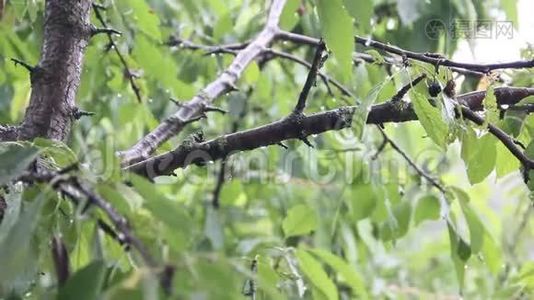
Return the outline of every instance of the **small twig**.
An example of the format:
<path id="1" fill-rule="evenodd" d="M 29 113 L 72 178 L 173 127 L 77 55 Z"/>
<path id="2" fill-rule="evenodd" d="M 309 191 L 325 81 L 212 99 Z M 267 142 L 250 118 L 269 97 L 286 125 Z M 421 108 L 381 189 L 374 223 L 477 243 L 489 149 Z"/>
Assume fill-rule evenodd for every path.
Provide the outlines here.
<path id="1" fill-rule="evenodd" d="M 305 144 L 309 147 L 311 148 L 315 148 L 313 144 L 305 137 L 300 137 L 299 139 Z"/>
<path id="2" fill-rule="evenodd" d="M 327 87 L 328 89 L 328 82 L 334 86 L 344 95 L 352 99 L 355 99 L 355 97 L 350 90 L 341 84 L 341 83 L 325 74 L 325 73 L 318 70 L 318 74 L 321 78 Z M 295 62 L 304 66 L 310 69 L 313 67 L 310 63 L 298 57 L 288 53 L 269 48 L 267 48 L 263 52 L 272 54 L 276 57 L 280 57 Z"/>
<path id="3" fill-rule="evenodd" d="M 517 61 L 505 63 L 483 64 L 462 63 L 453 61 L 433 54 L 425 53 L 419 53 L 392 46 L 367 38 L 356 36 L 355 38 L 355 42 L 366 47 L 370 47 L 404 57 L 428 63 L 434 65 L 438 64 L 447 67 L 453 67 L 481 73 L 487 73 L 493 70 L 500 69 L 511 69 L 530 68 L 534 67 L 534 60 L 526 61 Z M 316 45 L 320 42 L 318 39 L 302 35 L 284 31 L 280 31 L 277 35 L 277 38 L 284 40 L 302 44 L 312 45 Z"/>
<path id="4" fill-rule="evenodd" d="M 91 36 L 94 36 L 99 34 L 103 34 L 103 33 L 108 35 L 115 34 L 120 36 L 121 34 L 122 36 L 122 32 L 119 31 L 112 28 L 99 28 L 93 27 L 91 30 Z"/>
<path id="5" fill-rule="evenodd" d="M 225 176 L 226 160 L 223 159 L 221 162 L 216 184 L 215 188 L 213 192 L 212 203 L 213 208 L 218 209 L 219 209 L 220 205 L 220 195 L 222 188 L 223 185 L 225 181 Z"/>
<path id="6" fill-rule="evenodd" d="M 423 73 L 415 79 L 401 88 L 391 99 L 391 101 L 400 101 L 408 92 L 411 88 L 417 85 L 420 81 L 426 77 L 426 74 Z"/>
<path id="7" fill-rule="evenodd" d="M 183 103 L 173 98 L 170 98 L 169 100 L 174 103 L 177 107 L 179 107 L 183 106 Z"/>
<path id="8" fill-rule="evenodd" d="M 227 111 L 219 107 L 208 105 L 206 105 L 204 109 L 205 112 L 217 112 L 222 114 L 226 114 L 227 112 Z"/>
<path id="9" fill-rule="evenodd" d="M 125 58 L 119 49 L 112 36 L 113 32 L 107 32 L 107 36 L 108 38 L 109 44 L 113 49 L 117 55 L 126 72 L 131 87 L 134 92 L 139 103 L 141 103 L 142 99 L 140 89 L 135 81 L 135 77 L 138 77 L 132 71 L 129 66 Z M 92 5 L 95 13 L 96 18 L 97 18 L 103 27 L 108 28 L 108 26 L 102 15 L 100 10 L 106 8 L 101 5 L 94 3 Z"/>
<path id="10" fill-rule="evenodd" d="M 179 47 L 183 49 L 196 50 L 200 50 L 205 52 L 205 55 L 225 53 L 232 54 L 236 54 L 240 50 L 246 47 L 249 43 L 241 43 L 221 45 L 213 46 L 197 44 L 190 41 L 178 38 L 179 37 L 172 36 L 166 43 L 167 46 L 174 46 Z"/>
<path id="11" fill-rule="evenodd" d="M 445 194 L 446 190 L 441 184 L 429 175 L 423 170 L 404 152 L 394 141 L 390 139 L 381 127 L 376 126 L 382 135 L 384 139 L 395 151 L 401 155 L 404 159 L 419 175 L 427 180 L 430 184 L 438 189 L 441 193 Z"/>
<path id="12" fill-rule="evenodd" d="M 280 142 L 278 143 L 277 144 L 277 145 L 287 150 L 288 148 L 286 145 L 281 142 Z"/>
<path id="13" fill-rule="evenodd" d="M 30 65 L 27 63 L 21 60 L 15 58 L 11 58 L 11 61 L 13 61 L 15 66 L 20 65 L 27 69 L 31 74 L 35 69 L 35 67 Z"/>
<path id="14" fill-rule="evenodd" d="M 376 160 L 381 152 L 384 150 L 386 145 L 388 144 L 388 140 L 385 138 L 384 138 L 374 154 L 371 156 L 371 160 Z M 380 126 L 379 128 L 382 130 L 382 129 Z"/>
<path id="15" fill-rule="evenodd" d="M 92 5 L 95 10 L 99 9 L 102 10 L 106 10 L 107 8 L 107 7 L 101 4 L 93 2 Z"/>
<path id="16" fill-rule="evenodd" d="M 120 235 L 115 232 L 111 226 L 101 219 L 97 219 L 97 224 L 100 229 L 114 240 L 118 242 L 120 245 L 124 245 L 126 246 L 126 250 L 128 250 L 129 246 L 127 241 L 125 240 L 123 235 Z"/>
<path id="17" fill-rule="evenodd" d="M 70 172 L 78 169 L 79 167 L 79 162 L 77 161 L 73 163 L 58 171 L 58 175 L 59 173 L 60 175 L 70 173 Z"/>
<path id="18" fill-rule="evenodd" d="M 60 287 L 68 280 L 70 273 L 70 268 L 68 252 L 63 241 L 60 236 L 53 236 L 51 242 L 52 256 L 56 273 L 58 284 Z"/>
<path id="19" fill-rule="evenodd" d="M 319 70 L 324 62 L 325 58 L 322 53 L 327 49 L 324 43 L 321 39 L 316 49 L 316 50 L 312 65 L 310 69 L 305 83 L 303 87 L 299 96 L 298 101 L 293 111 L 294 114 L 299 114 L 303 113 L 303 111 L 306 105 L 306 101 L 310 90 L 315 84 L 316 78 Z"/>
<path id="20" fill-rule="evenodd" d="M 96 114 L 94 112 L 90 112 L 82 110 L 76 107 L 75 107 L 72 113 L 72 116 L 77 120 L 84 116 L 92 116 Z"/>

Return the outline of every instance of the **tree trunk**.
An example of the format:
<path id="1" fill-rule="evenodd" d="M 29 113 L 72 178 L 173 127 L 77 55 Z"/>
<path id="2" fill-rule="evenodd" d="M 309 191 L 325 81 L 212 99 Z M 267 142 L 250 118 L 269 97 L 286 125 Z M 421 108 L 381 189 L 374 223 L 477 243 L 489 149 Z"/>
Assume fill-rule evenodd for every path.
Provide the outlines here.
<path id="1" fill-rule="evenodd" d="M 24 119 L 20 129 L 19 139 L 32 139 L 36 137 L 44 137 L 55 140 L 64 141 L 68 136 L 72 120 L 77 109 L 75 105 L 75 96 L 79 86 L 84 51 L 91 35 L 90 15 L 91 1 L 87 0 L 46 0 L 44 32 L 40 63 L 31 70 L 31 77 L 32 91 L 29 105 L 26 111 Z"/>

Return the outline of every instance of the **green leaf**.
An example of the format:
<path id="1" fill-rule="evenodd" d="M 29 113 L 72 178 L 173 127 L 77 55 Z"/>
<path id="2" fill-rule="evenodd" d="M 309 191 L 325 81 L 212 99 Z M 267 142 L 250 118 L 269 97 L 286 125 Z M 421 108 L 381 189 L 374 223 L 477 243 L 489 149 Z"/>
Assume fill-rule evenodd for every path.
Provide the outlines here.
<path id="1" fill-rule="evenodd" d="M 484 261 L 494 276 L 498 275 L 502 269 L 503 264 L 502 249 L 497 244 L 494 238 L 490 234 L 486 229 L 486 231 L 483 238 L 484 242 L 481 251 Z"/>
<path id="2" fill-rule="evenodd" d="M 305 250 L 297 249 L 296 254 L 299 264 L 299 268 L 302 272 L 315 288 L 323 294 L 322 297 L 316 297 L 316 299 L 324 299 L 335 300 L 339 299 L 337 289 L 335 285 L 326 273 L 319 262 L 311 255 Z"/>
<path id="3" fill-rule="evenodd" d="M 300 235 L 307 234 L 316 229 L 317 225 L 317 221 L 315 211 L 311 208 L 303 204 L 298 205 L 294 206 L 289 210 L 287 215 L 284 219 L 282 225 L 283 230 L 286 238 L 288 237 Z"/>
<path id="4" fill-rule="evenodd" d="M 244 71 L 243 76 L 243 80 L 249 85 L 254 85 L 257 81 L 259 77 L 260 73 L 260 70 L 256 62 L 251 62 L 246 68 Z"/>
<path id="5" fill-rule="evenodd" d="M 464 285 L 465 267 L 466 257 L 469 258 L 467 249 L 465 248 L 466 244 L 461 238 L 456 231 L 452 225 L 448 222 L 448 228 L 450 244 L 451 257 L 455 268 L 458 281 L 461 291 Z"/>
<path id="6" fill-rule="evenodd" d="M 439 200 L 436 196 L 432 195 L 427 195 L 422 197 L 418 200 L 414 215 L 414 221 L 416 225 L 417 225 L 426 220 L 436 220 L 440 218 L 440 204 Z"/>
<path id="7" fill-rule="evenodd" d="M 410 203 L 408 201 L 404 201 L 394 207 L 392 216 L 381 226 L 380 236 L 383 241 L 388 241 L 397 239 L 403 236 L 408 232 L 409 224 L 410 224 L 412 208 Z"/>
<path id="8" fill-rule="evenodd" d="M 361 139 L 363 136 L 366 125 L 367 118 L 369 113 L 369 109 L 376 100 L 380 92 L 387 82 L 386 81 L 373 87 L 369 92 L 362 102 L 357 107 L 355 112 L 353 116 L 353 122 L 352 126 L 353 132 L 356 138 Z"/>
<path id="9" fill-rule="evenodd" d="M 160 42 L 162 38 L 160 30 L 160 21 L 158 16 L 149 6 L 145 0 L 128 0 L 127 5 L 133 10 L 133 16 L 137 22 L 137 27 L 146 34 L 154 39 L 158 42 Z"/>
<path id="10" fill-rule="evenodd" d="M 373 15 L 374 11 L 374 4 L 372 0 L 344 0 L 344 4 L 347 10 L 354 19 L 355 19 L 361 34 L 369 34 L 371 27 L 371 19 Z"/>
<path id="11" fill-rule="evenodd" d="M 374 63 L 378 64 L 382 64 L 385 63 L 385 60 L 383 56 L 377 51 L 373 49 L 369 49 L 371 50 L 364 51 L 368 54 L 371 55 L 374 61 Z"/>
<path id="12" fill-rule="evenodd" d="M 375 209 L 377 205 L 378 200 L 376 196 L 376 192 L 371 184 L 361 184 L 356 187 L 352 190 L 350 200 L 351 206 L 351 210 L 354 221 L 357 221 L 366 218 L 372 214 Z"/>
<path id="13" fill-rule="evenodd" d="M 58 167 L 62 168 L 73 164 L 78 161 L 76 154 L 65 144 L 63 142 L 57 141 L 41 138 L 36 138 L 32 143 L 40 149 L 43 156 L 51 158 L 56 163 Z"/>
<path id="14" fill-rule="evenodd" d="M 145 71 L 146 77 L 154 80 L 164 88 L 172 90 L 173 96 L 179 99 L 186 99 L 191 98 L 194 94 L 194 89 L 177 78 L 178 69 L 172 58 L 166 53 L 161 52 L 159 48 L 152 42 L 142 35 L 136 35 L 135 46 L 132 54 L 136 61 L 143 69 Z"/>
<path id="15" fill-rule="evenodd" d="M 428 100 L 421 94 L 412 90 L 410 93 L 414 109 L 415 112 L 421 124 L 430 138 L 438 145 L 443 148 L 445 148 L 447 144 L 448 134 L 449 129 L 447 123 L 443 120 L 442 115 L 438 109 L 430 104 Z"/>
<path id="16" fill-rule="evenodd" d="M 469 204 L 463 201 L 460 201 L 461 207 L 468 225 L 470 236 L 470 246 L 472 253 L 478 253 L 482 248 L 484 240 L 483 240 L 485 233 L 485 229 L 483 224 L 477 214 L 473 210 Z"/>
<path id="17" fill-rule="evenodd" d="M 41 217 L 41 210 L 47 198 L 47 193 L 41 193 L 31 202 L 24 202 L 27 206 L 20 215 L 7 234 L 1 236 L 3 237 L 0 241 L 0 267 L 0 297 L 2 297 L 2 291 L 18 288 L 28 285 L 34 278 L 37 271 L 37 257 L 36 248 L 32 241 L 39 221 Z M 21 198 L 21 194 L 13 191 L 13 197 Z M 13 204 L 16 200 L 12 198 L 8 199 Z M 5 229 L 1 226 L 0 229 Z"/>
<path id="18" fill-rule="evenodd" d="M 7 183 L 11 180 L 20 176 L 36 158 L 39 153 L 39 149 L 31 146 L 24 146 L 21 144 L 8 142 L 6 143 L 0 143 L 0 185 L 3 185 Z"/>
<path id="19" fill-rule="evenodd" d="M 154 185 L 144 178 L 132 174 L 131 180 L 135 188 L 144 198 L 143 206 L 150 211 L 156 219 L 162 222 L 172 229 L 186 232 L 190 229 L 192 222 L 188 214 L 186 214 L 184 207 L 178 203 L 169 199 L 160 193 L 159 192 Z"/>
<path id="20" fill-rule="evenodd" d="M 468 129 L 462 137 L 462 157 L 467 167 L 467 172 L 468 178 L 471 184 L 477 184 L 484 180 L 493 170 L 495 166 L 497 158 L 496 143 L 496 139 L 489 133 L 487 133 L 478 139 L 472 129 Z"/>
<path id="21" fill-rule="evenodd" d="M 106 271 L 106 267 L 104 261 L 95 261 L 77 272 L 66 282 L 64 287 L 60 289 L 58 296 L 58 300 L 69 300 L 73 299 L 86 300 L 95 300 L 100 299 L 100 295 L 103 287 Z"/>
<path id="22" fill-rule="evenodd" d="M 365 281 L 362 275 L 356 271 L 354 267 L 350 266 L 346 261 L 339 257 L 326 250 L 320 249 L 313 249 L 309 251 L 319 258 L 337 272 L 350 286 L 354 292 L 356 294 L 362 299 L 370 299 L 365 285 Z"/>
<path id="23" fill-rule="evenodd" d="M 292 30 L 298 22 L 299 20 L 299 16 L 297 12 L 297 10 L 301 4 L 301 0 L 288 0 L 285 5 L 280 18 L 280 28 L 283 30 L 288 31 L 292 31 Z"/>
<path id="24" fill-rule="evenodd" d="M 218 20 L 214 26 L 213 34 L 213 38 L 216 40 L 221 40 L 224 35 L 227 34 L 232 31 L 233 23 L 231 12 L 228 12 L 220 16 Z"/>
<path id="25" fill-rule="evenodd" d="M 518 1 L 514 0 L 500 0 L 501 7 L 504 11 L 506 15 L 507 21 L 511 21 L 514 27 L 514 28 L 518 28 L 519 24 L 518 23 L 518 15 L 517 11 Z"/>
<path id="26" fill-rule="evenodd" d="M 498 178 L 502 177 L 512 172 L 520 170 L 520 164 L 516 157 L 501 143 L 497 142 L 496 145 L 496 174 Z"/>
<path id="27" fill-rule="evenodd" d="M 353 36 L 354 36 L 352 20 L 345 9 L 341 0 L 317 0 L 317 10 L 321 25 L 321 30 L 326 42 L 326 44 L 332 51 L 343 76 L 347 80 L 350 78 L 352 65 L 352 53 L 354 49 L 354 43 Z"/>
<path id="28" fill-rule="evenodd" d="M 490 123 L 495 124 L 499 121 L 499 109 L 493 87 L 491 86 L 487 89 L 485 97 L 483 101 L 485 110 L 486 110 L 486 116 L 485 120 Z"/>

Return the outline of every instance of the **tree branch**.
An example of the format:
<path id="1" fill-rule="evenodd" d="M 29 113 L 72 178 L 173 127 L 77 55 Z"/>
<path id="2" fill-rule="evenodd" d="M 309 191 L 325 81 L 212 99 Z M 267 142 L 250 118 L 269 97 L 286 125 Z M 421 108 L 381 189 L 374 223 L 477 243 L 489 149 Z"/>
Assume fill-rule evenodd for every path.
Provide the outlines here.
<path id="1" fill-rule="evenodd" d="M 260 147 L 278 144 L 289 139 L 303 139 L 310 135 L 323 133 L 327 131 L 344 129 L 351 126 L 353 115 L 357 107 L 349 106 L 306 116 L 293 114 L 281 120 L 255 128 L 222 136 L 202 143 L 187 141 L 172 151 L 159 155 L 124 168 L 127 170 L 149 178 L 153 178 L 160 175 L 168 175 L 178 168 L 184 168 L 191 164 L 204 165 L 209 161 L 225 158 L 238 152 L 252 150 Z M 379 124 L 389 122 L 402 122 L 418 119 L 410 103 L 402 101 L 389 101 L 385 103 L 376 105 L 372 107 L 367 120 L 367 124 Z M 496 94 L 498 103 L 510 103 L 514 101 L 519 101 L 523 98 L 506 99 L 516 93 L 503 91 Z M 469 93 L 458 96 L 458 100 L 467 103 L 479 104 L 479 102 L 469 100 L 474 97 L 478 100 L 485 92 Z M 515 156 L 517 152 L 522 153 L 513 142 L 507 145 Z M 484 120 L 476 115 L 472 118 L 478 125 L 483 124 Z M 493 126 L 489 128 L 492 133 L 503 131 Z M 501 89 L 511 89 L 509 88 L 498 88 L 494 91 Z M 534 95 L 534 89 L 530 92 Z"/>
<path id="2" fill-rule="evenodd" d="M 396 152 L 400 154 L 409 165 L 423 178 L 427 180 L 430 184 L 438 189 L 441 193 L 445 194 L 446 190 L 438 181 L 429 175 L 423 170 L 404 152 L 394 141 L 390 139 L 381 127 L 377 126 L 378 129 L 384 138 L 384 142 L 390 145 Z"/>
<path id="3" fill-rule="evenodd" d="M 403 122 L 415 120 L 418 118 L 417 117 L 411 103 L 401 101 L 395 102 L 390 101 L 373 106 L 368 115 L 367 124 L 378 124 L 392 122 Z M 534 95 L 534 88 L 499 87 L 494 89 L 494 92 L 498 105 L 503 106 L 507 105 L 512 107 L 526 97 Z M 479 111 L 484 109 L 483 102 L 487 91 L 476 91 L 460 95 L 457 98 L 458 102 L 467 106 L 472 110 Z"/>
<path id="4" fill-rule="evenodd" d="M 19 133 L 20 128 L 16 126 L 4 125 L 0 125 L 0 141 L 14 141 L 18 139 Z"/>
<path id="5" fill-rule="evenodd" d="M 302 114 L 306 105 L 306 101 L 308 97 L 309 92 L 315 84 L 317 75 L 324 62 L 325 58 L 323 57 L 323 53 L 326 49 L 324 42 L 320 41 L 316 48 L 316 51 L 313 60 L 312 64 L 308 73 L 307 78 L 299 96 L 298 101 L 292 113 L 298 114 Z"/>
<path id="6" fill-rule="evenodd" d="M 256 38 L 249 43 L 246 48 L 241 50 L 230 65 L 216 80 L 212 82 L 201 91 L 192 99 L 181 107 L 178 111 L 161 123 L 151 132 L 144 137 L 128 150 L 120 153 L 123 165 L 128 165 L 146 159 L 157 147 L 182 130 L 185 124 L 179 120 L 184 121 L 198 115 L 202 112 L 204 107 L 212 102 L 218 97 L 232 90 L 246 67 L 249 64 L 271 43 L 279 30 L 278 25 L 279 19 L 286 1 L 284 0 L 274 0 L 272 3 L 266 25 Z"/>
<path id="7" fill-rule="evenodd" d="M 382 43 L 371 39 L 355 36 L 355 42 L 366 47 L 370 47 L 404 57 L 428 63 L 434 65 L 459 68 L 475 72 L 486 73 L 498 69 L 509 69 L 532 68 L 534 67 L 534 60 L 526 61 L 518 61 L 503 63 L 483 64 L 461 63 L 450 60 L 438 54 L 426 53 L 418 53 Z M 316 45 L 319 43 L 318 39 L 302 35 L 284 31 L 278 33 L 277 38 L 284 40 L 302 44 L 312 45 Z"/>
<path id="8" fill-rule="evenodd" d="M 175 169 L 185 167 L 191 164 L 203 165 L 207 162 L 224 158 L 239 152 L 276 144 L 288 139 L 301 139 L 313 134 L 350 127 L 355 107 L 344 107 L 338 109 L 305 116 L 292 114 L 288 117 L 272 123 L 252 129 L 222 136 L 202 143 L 185 142 L 174 150 L 151 158 L 128 167 L 125 169 L 146 177 L 151 178 L 161 175 L 171 174 Z"/>
<path id="9" fill-rule="evenodd" d="M 478 115 L 468 108 L 464 106 L 461 106 L 461 112 L 462 116 L 476 124 L 481 126 L 487 124 L 488 131 L 492 134 L 503 143 L 503 144 L 522 164 L 525 168 L 530 169 L 534 169 L 534 161 L 527 157 L 520 147 L 518 147 L 514 140 L 505 132 L 499 128 L 494 125 L 490 123 L 485 122 L 484 118 Z"/>
<path id="10" fill-rule="evenodd" d="M 115 32 L 111 31 L 107 32 L 104 31 L 107 35 L 109 43 L 117 55 L 123 67 L 127 74 L 128 79 L 131 87 L 134 92 L 139 103 L 141 103 L 142 99 L 140 89 L 135 81 L 136 76 L 129 66 L 126 60 L 120 51 L 112 36 L 112 34 L 116 33 L 120 34 L 120 32 Z M 93 9 L 95 13 L 96 18 L 99 20 L 100 24 L 106 28 L 109 28 L 105 20 L 100 11 L 102 9 L 104 9 L 104 7 L 97 4 L 93 4 Z"/>

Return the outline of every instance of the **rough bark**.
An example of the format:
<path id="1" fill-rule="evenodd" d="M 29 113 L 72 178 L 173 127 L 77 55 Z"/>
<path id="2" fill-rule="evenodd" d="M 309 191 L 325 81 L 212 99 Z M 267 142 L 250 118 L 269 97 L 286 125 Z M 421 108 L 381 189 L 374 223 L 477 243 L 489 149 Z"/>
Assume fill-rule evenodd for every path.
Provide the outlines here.
<path id="1" fill-rule="evenodd" d="M 39 63 L 31 69 L 31 79 L 32 89 L 30 103 L 27 109 L 18 135 L 18 139 L 28 140 L 37 137 L 44 137 L 55 140 L 64 141 L 68 136 L 75 111 L 76 113 L 75 97 L 80 81 L 84 51 L 91 35 L 90 15 L 91 1 L 87 0 L 48 0 L 45 7 L 44 38 L 41 50 L 41 57 Z"/>
<path id="2" fill-rule="evenodd" d="M 201 143 L 187 141 L 172 151 L 167 152 L 130 166 L 125 169 L 148 178 L 171 174 L 175 169 L 184 168 L 191 164 L 203 165 L 207 162 L 225 158 L 233 154 L 279 143 L 289 139 L 304 139 L 310 135 L 351 127 L 353 115 L 356 110 L 356 106 L 351 106 L 314 114 L 307 116 L 293 114 L 281 120 L 245 131 L 229 134 Z M 390 122 L 402 122 L 418 120 L 411 103 L 397 100 L 375 105 L 371 108 L 367 118 L 367 124 L 378 124 Z M 534 89 L 528 88 L 512 88 L 504 87 L 495 89 L 496 100 L 499 105 L 514 105 L 526 97 L 534 94 Z M 479 91 L 460 95 L 456 98 L 460 103 L 464 103 L 470 110 L 483 110 L 482 104 L 486 91 Z M 479 120 L 473 122 L 480 124 Z"/>

